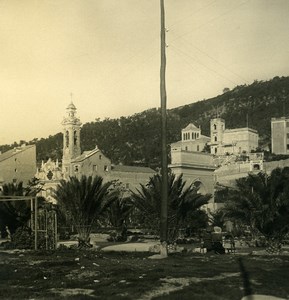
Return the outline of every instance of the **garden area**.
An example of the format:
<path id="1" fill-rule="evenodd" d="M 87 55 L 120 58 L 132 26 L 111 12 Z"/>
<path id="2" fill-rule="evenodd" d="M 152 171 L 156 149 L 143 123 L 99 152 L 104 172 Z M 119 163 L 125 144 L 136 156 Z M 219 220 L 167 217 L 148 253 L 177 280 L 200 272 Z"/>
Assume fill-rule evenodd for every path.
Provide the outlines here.
<path id="1" fill-rule="evenodd" d="M 289 295 L 288 277 L 289 273 L 289 249 L 288 245 L 289 219 L 289 168 L 275 169 L 270 175 L 264 173 L 250 174 L 245 178 L 238 179 L 233 187 L 219 187 L 215 195 L 215 201 L 223 200 L 223 208 L 214 212 L 208 213 L 203 209 L 213 196 L 209 194 L 201 195 L 193 184 L 187 185 L 181 176 L 168 173 L 167 254 L 164 259 L 152 259 L 163 250 L 160 244 L 160 223 L 162 178 L 158 174 L 152 177 L 146 185 L 140 185 L 138 190 L 128 195 L 119 182 L 104 182 L 101 177 L 72 177 L 68 180 L 61 180 L 53 196 L 58 204 L 49 203 L 37 195 L 42 188 L 41 184 L 33 179 L 25 189 L 21 183 L 4 185 L 0 206 L 1 243 L 0 248 L 0 299 L 7 299 L 158 299 L 239 299 L 250 294 L 261 294 L 287 299 Z"/>

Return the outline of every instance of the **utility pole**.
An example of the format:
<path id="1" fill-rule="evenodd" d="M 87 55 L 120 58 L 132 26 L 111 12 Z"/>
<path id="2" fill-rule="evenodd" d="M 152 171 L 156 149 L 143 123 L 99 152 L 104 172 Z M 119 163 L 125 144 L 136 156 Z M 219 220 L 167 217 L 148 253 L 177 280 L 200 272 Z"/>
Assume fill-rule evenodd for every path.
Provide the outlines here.
<path id="1" fill-rule="evenodd" d="M 167 116 L 166 103 L 167 101 L 166 88 L 166 40 L 165 17 L 164 0 L 160 0 L 161 24 L 161 55 L 160 78 L 160 86 L 161 108 L 161 143 L 162 147 L 161 156 L 161 174 L 162 180 L 161 203 L 161 214 L 160 231 L 161 251 L 161 255 L 167 256 L 167 248 L 168 226 L 167 222 L 168 218 L 167 216 L 168 210 L 168 164 L 167 141 Z"/>

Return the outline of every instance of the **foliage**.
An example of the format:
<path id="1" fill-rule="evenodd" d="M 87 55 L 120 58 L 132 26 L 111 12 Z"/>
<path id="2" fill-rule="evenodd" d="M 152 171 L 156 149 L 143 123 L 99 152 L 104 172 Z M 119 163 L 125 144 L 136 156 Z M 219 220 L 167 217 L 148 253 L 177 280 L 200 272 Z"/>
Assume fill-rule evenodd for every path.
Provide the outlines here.
<path id="1" fill-rule="evenodd" d="M 7 201 L 3 202 L 0 202 L 0 217 L 2 225 L 2 231 L 4 226 L 6 226 L 10 229 L 11 233 L 15 233 L 16 228 L 26 225 L 30 217 L 30 201 Z M 3 196 L 23 196 L 25 190 L 23 186 L 23 181 L 18 183 L 8 183 L 3 185 Z"/>
<path id="2" fill-rule="evenodd" d="M 282 169 L 278 168 L 273 170 L 270 176 L 261 172 L 257 175 L 249 174 L 248 177 L 236 180 L 237 188 L 229 191 L 229 201 L 225 204 L 224 211 L 226 216 L 234 220 L 238 220 L 249 226 L 253 233 L 260 233 L 264 235 L 269 244 L 275 243 L 279 245 L 289 231 L 289 187 L 288 183 L 289 177 L 289 168 L 287 167 Z"/>
<path id="3" fill-rule="evenodd" d="M 185 234 L 188 237 L 199 235 L 202 229 L 206 228 L 209 218 L 208 220 L 208 215 L 204 210 L 198 209 L 189 213 L 188 218 L 186 230 Z"/>
<path id="4" fill-rule="evenodd" d="M 168 173 L 168 225 L 169 241 L 173 241 L 177 238 L 180 228 L 186 228 L 190 213 L 200 208 L 202 205 L 207 204 L 212 195 L 204 195 L 198 194 L 198 189 L 192 184 L 185 187 L 186 183 L 183 179 L 181 175 L 177 177 L 172 173 Z M 160 225 L 161 203 L 161 190 L 162 180 L 161 175 L 157 174 L 151 177 L 147 185 L 142 184 L 139 190 L 132 194 L 132 199 L 139 213 L 139 220 L 146 228 L 151 230 L 154 233 L 159 233 Z"/>
<path id="5" fill-rule="evenodd" d="M 34 236 L 33 236 L 31 231 L 30 228 L 26 227 L 19 227 L 12 236 L 12 242 L 13 248 L 20 249 L 31 249 L 33 248 L 34 240 Z"/>
<path id="6" fill-rule="evenodd" d="M 112 182 L 112 187 L 118 195 L 117 199 L 111 203 L 111 204 L 108 208 L 106 213 L 104 216 L 104 222 L 108 223 L 105 225 L 111 226 L 119 230 L 121 230 L 122 229 L 124 224 L 128 224 L 130 221 L 131 214 L 134 207 L 132 202 L 128 196 L 127 197 L 127 192 L 122 183 L 117 180 L 113 181 Z"/>
<path id="7" fill-rule="evenodd" d="M 26 226 L 28 221 L 30 220 L 31 214 L 31 204 L 29 200 L 22 200 L 20 201 L 8 201 L 0 202 L 0 217 L 2 229 L 3 231 L 3 226 L 7 226 L 13 234 L 16 228 Z M 38 179 L 32 178 L 28 183 L 26 187 L 23 186 L 23 182 L 9 183 L 3 185 L 3 196 L 28 196 L 35 197 L 42 188 L 43 184 L 40 183 Z"/>
<path id="8" fill-rule="evenodd" d="M 79 235 L 80 243 L 89 244 L 89 236 L 91 231 L 91 227 L 95 224 L 98 219 L 117 198 L 119 194 L 111 189 L 111 182 L 103 183 L 103 178 L 99 176 L 92 177 L 83 176 L 79 179 L 76 177 L 70 177 L 68 181 L 64 180 L 61 180 L 58 186 L 54 196 L 64 214 L 69 213 L 73 223 Z"/>
<path id="9" fill-rule="evenodd" d="M 225 215 L 223 210 L 221 209 L 219 209 L 215 211 L 210 213 L 210 215 L 209 219 L 212 226 L 217 226 L 222 228 L 224 227 L 225 219 Z"/>

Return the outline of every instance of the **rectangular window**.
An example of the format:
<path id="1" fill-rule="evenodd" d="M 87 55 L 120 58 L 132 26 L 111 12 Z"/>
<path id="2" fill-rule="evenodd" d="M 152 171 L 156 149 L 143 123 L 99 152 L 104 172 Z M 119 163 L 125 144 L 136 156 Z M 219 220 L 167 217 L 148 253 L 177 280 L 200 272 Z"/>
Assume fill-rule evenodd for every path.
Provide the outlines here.
<path id="1" fill-rule="evenodd" d="M 199 149 L 199 145 L 197 145 L 197 151 L 201 151 Z"/>
<path id="2" fill-rule="evenodd" d="M 93 165 L 93 171 L 97 171 L 97 165 Z"/>

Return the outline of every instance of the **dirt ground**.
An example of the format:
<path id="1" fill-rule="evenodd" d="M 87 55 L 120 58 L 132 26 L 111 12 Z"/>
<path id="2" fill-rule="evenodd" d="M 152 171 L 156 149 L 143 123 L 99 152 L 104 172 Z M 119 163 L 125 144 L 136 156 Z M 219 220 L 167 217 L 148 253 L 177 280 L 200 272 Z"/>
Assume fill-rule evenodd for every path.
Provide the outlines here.
<path id="1" fill-rule="evenodd" d="M 265 294 L 289 299 L 289 256 L 260 256 L 235 254 L 217 255 L 212 255 L 196 253 L 187 253 L 171 254 L 168 258 L 161 260 L 149 260 L 150 253 L 132 252 L 128 253 L 120 252 L 105 252 L 94 250 L 79 251 L 78 250 L 67 249 L 47 252 L 21 251 L 0 251 L 0 299 L 141 299 L 215 299 L 240 299 L 247 294 Z"/>

